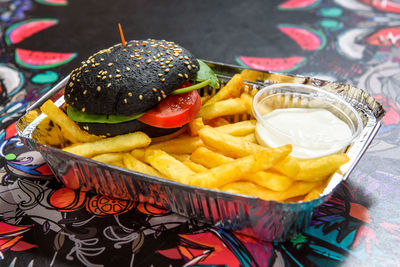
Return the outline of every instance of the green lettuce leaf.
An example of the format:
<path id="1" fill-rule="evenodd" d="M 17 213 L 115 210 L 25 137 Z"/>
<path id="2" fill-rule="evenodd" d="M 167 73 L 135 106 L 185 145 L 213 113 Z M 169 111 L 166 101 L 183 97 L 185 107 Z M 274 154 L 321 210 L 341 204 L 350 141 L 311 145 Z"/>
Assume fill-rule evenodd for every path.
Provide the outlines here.
<path id="1" fill-rule="evenodd" d="M 200 64 L 200 68 L 199 70 L 194 78 L 194 80 L 200 82 L 204 81 L 209 80 L 211 81 L 209 85 L 214 88 L 218 89 L 220 87 L 219 80 L 216 75 L 213 71 L 207 64 L 200 60 L 198 60 L 199 66 Z"/>

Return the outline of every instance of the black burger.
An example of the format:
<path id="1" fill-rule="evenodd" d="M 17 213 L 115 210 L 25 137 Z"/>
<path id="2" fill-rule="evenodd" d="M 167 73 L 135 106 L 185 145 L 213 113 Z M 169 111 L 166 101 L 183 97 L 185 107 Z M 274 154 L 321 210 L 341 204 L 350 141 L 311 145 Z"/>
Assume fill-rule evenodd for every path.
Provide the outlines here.
<path id="1" fill-rule="evenodd" d="M 146 40 L 134 40 L 99 51 L 91 56 L 72 72 L 65 89 L 65 100 L 67 104 L 67 114 L 73 120 L 84 130 L 92 134 L 104 136 L 113 136 L 136 131 L 142 131 L 153 137 L 169 134 L 176 131 L 195 118 L 201 106 L 201 99 L 196 89 L 209 85 L 215 87 L 219 86 L 216 76 L 207 65 L 199 60 L 187 50 L 174 42 L 159 40 L 150 39 Z"/>

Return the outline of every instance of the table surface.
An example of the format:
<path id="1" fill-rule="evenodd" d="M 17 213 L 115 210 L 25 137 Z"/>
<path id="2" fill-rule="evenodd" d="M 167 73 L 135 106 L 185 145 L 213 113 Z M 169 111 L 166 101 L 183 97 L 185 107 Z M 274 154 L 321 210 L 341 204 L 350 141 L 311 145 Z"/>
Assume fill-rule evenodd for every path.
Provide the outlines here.
<path id="1" fill-rule="evenodd" d="M 400 132 L 399 128 L 400 66 L 400 5 L 398 0 L 376 1 L 366 0 L 210 1 L 117 0 L 113 1 L 75 0 L 0 0 L 1 49 L 0 78 L 0 147 L 0 266 L 183 266 L 219 265 L 236 266 L 331 265 L 394 266 L 399 265 L 400 214 L 398 206 L 400 198 Z M 330 200 L 315 211 L 311 225 L 302 233 L 283 243 L 266 243 L 209 226 L 195 225 L 191 220 L 147 204 L 118 200 L 62 188 L 55 180 L 39 153 L 30 151 L 20 143 L 16 136 L 15 123 L 28 107 L 90 54 L 120 41 L 116 24 L 122 23 L 126 39 L 154 38 L 172 40 L 183 45 L 200 58 L 266 70 L 305 75 L 354 85 L 367 91 L 382 103 L 387 112 L 380 131 L 348 180 L 339 186 Z"/>

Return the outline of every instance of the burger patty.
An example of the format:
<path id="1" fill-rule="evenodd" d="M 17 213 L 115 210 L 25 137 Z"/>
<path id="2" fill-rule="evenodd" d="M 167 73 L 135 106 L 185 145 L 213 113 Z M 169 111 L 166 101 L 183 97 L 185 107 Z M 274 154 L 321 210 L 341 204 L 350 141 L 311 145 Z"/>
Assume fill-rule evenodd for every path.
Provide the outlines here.
<path id="1" fill-rule="evenodd" d="M 128 133 L 130 132 L 141 131 L 145 133 L 150 137 L 157 137 L 170 134 L 180 129 L 186 125 L 176 128 L 160 128 L 151 126 L 143 123 L 138 120 L 127 121 L 127 122 L 111 124 L 99 123 L 90 123 L 78 122 L 79 127 L 88 132 L 95 135 L 104 135 L 109 137 Z"/>
<path id="2" fill-rule="evenodd" d="M 65 89 L 65 100 L 67 104 L 83 112 L 98 114 L 107 114 L 132 115 L 150 110 L 175 90 L 185 81 L 195 76 L 199 68 L 198 61 L 188 50 L 172 42 L 149 39 L 139 41 L 135 40 L 127 42 L 125 46 L 118 44 L 112 47 L 100 51 L 91 56 L 88 60 L 82 62 L 80 67 L 72 71 L 69 81 Z"/>

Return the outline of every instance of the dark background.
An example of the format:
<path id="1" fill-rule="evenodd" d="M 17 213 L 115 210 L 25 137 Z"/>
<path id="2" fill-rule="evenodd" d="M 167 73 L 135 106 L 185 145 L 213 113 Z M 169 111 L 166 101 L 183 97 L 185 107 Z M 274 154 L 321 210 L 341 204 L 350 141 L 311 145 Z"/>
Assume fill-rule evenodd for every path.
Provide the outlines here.
<path id="1" fill-rule="evenodd" d="M 276 29 L 278 23 L 295 23 L 299 21 L 307 24 L 307 20 L 312 21 L 312 16 L 294 12 L 290 12 L 290 16 L 283 16 L 277 7 L 282 1 L 273 0 L 269 1 L 241 1 L 226 1 L 206 0 L 202 1 L 156 0 L 141 0 L 135 1 L 121 0 L 105 1 L 85 0 L 70 0 L 67 6 L 61 8 L 41 5 L 37 5 L 30 11 L 38 18 L 63 18 L 57 26 L 49 28 L 22 42 L 18 47 L 35 50 L 42 50 L 62 52 L 78 52 L 78 58 L 74 60 L 73 65 L 88 57 L 93 53 L 121 41 L 118 29 L 118 23 L 122 24 L 125 40 L 154 38 L 175 41 L 190 50 L 199 58 L 228 63 L 235 63 L 235 56 L 241 55 L 259 57 L 286 57 L 299 54 L 301 48 L 287 36 Z"/>

